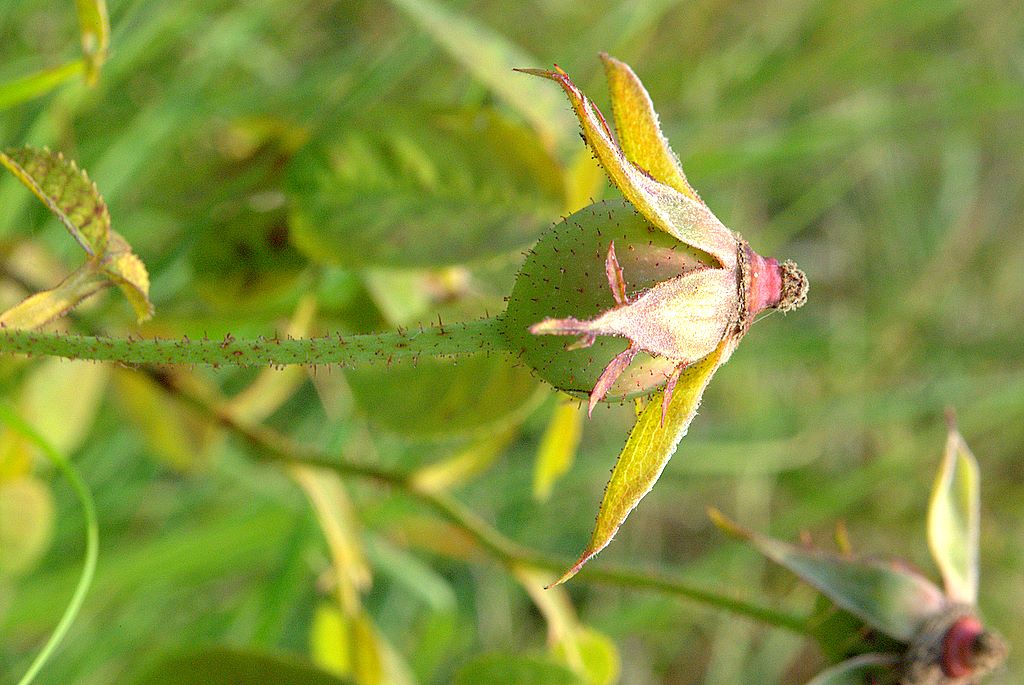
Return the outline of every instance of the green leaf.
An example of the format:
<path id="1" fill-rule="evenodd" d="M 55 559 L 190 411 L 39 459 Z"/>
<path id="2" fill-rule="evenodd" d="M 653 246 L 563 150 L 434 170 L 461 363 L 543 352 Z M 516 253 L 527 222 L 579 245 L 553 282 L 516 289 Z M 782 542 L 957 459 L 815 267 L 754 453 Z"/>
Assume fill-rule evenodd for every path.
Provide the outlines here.
<path id="1" fill-rule="evenodd" d="M 943 610 L 949 604 L 940 589 L 927 579 L 904 564 L 873 559 L 854 559 L 797 546 L 754 533 L 729 520 L 715 509 L 710 514 L 715 524 L 728 533 L 748 540 L 764 555 L 792 572 L 821 592 L 841 608 L 858 617 L 869 625 L 898 640 L 906 642 L 914 638 L 923 623 Z"/>
<path id="2" fill-rule="evenodd" d="M 575 128 L 557 96 L 537 85 L 513 78 L 511 72 L 515 68 L 539 63 L 537 59 L 498 33 L 462 14 L 458 14 L 431 0 L 391 0 L 392 4 L 404 12 L 421 26 L 431 37 L 476 78 L 525 119 L 549 146 L 566 141 Z"/>
<path id="3" fill-rule="evenodd" d="M 942 463 L 933 488 L 928 513 L 928 541 L 932 554 L 942 574 L 947 595 L 959 602 L 972 605 L 976 603 L 978 588 L 978 553 L 980 518 L 980 479 L 978 463 L 956 428 L 951 422 Z"/>
<path id="4" fill-rule="evenodd" d="M 385 128 L 378 123 L 344 127 L 340 136 L 328 143 L 315 142 L 297 155 L 290 167 L 288 185 L 292 198 L 291 237 L 296 246 L 312 260 L 350 267 L 434 267 L 462 263 L 520 250 L 532 243 L 562 208 L 565 192 L 560 168 L 528 129 L 514 124 L 490 109 L 473 112 L 433 115 L 392 114 Z"/>
<path id="5" fill-rule="evenodd" d="M 97 80 L 100 68 L 106 60 L 108 55 L 110 38 L 110 30 L 109 19 L 105 0 L 76 0 L 76 6 L 78 15 L 83 53 L 85 61 L 85 70 L 86 82 L 90 85 L 94 84 Z"/>
<path id="6" fill-rule="evenodd" d="M 575 564 L 556 581 L 556 585 L 565 582 L 579 571 L 583 565 L 610 543 L 618 529 L 641 500 L 654 486 L 695 416 L 703 393 L 714 373 L 727 355 L 730 341 L 726 340 L 711 354 L 687 368 L 680 376 L 670 402 L 663 415 L 663 391 L 653 395 L 638 419 L 617 461 L 605 491 L 590 542 Z"/>
<path id="7" fill-rule="evenodd" d="M 45 148 L 39 149 L 25 147 L 0 151 L 0 163 L 37 196 L 42 203 L 58 218 L 91 258 L 104 254 L 110 230 L 110 216 L 105 202 L 85 172 L 59 152 L 55 153 Z"/>
<path id="8" fill-rule="evenodd" d="M 172 656 L 165 659 L 138 681 L 136 685 L 272 685 L 342 685 L 347 682 L 293 657 L 228 647 L 211 647 L 201 650 Z"/>
<path id="9" fill-rule="evenodd" d="M 898 663 L 898 658 L 893 655 L 883 654 L 865 654 L 847 660 L 822 672 L 805 685 L 865 685 L 876 682 L 874 678 L 888 670 L 892 670 Z"/>
<path id="10" fill-rule="evenodd" d="M 46 484 L 31 475 L 11 480 L 0 481 L 0 578 L 16 576 L 32 569 L 49 545 L 52 538 L 55 511 L 52 495 Z"/>
<path id="11" fill-rule="evenodd" d="M 455 676 L 455 685 L 563 685 L 586 685 L 584 681 L 568 667 L 548 657 L 502 653 L 496 653 L 478 657 L 461 668 Z"/>
<path id="12" fill-rule="evenodd" d="M 505 354 L 477 354 L 456 360 L 428 359 L 395 361 L 388 367 L 368 367 L 345 370 L 356 402 L 374 424 L 408 437 L 427 438 L 470 433 L 484 428 L 494 431 L 517 421 L 535 405 L 540 387 L 527 368 L 516 364 Z"/>
<path id="13" fill-rule="evenodd" d="M 77 59 L 60 66 L 40 71 L 8 82 L 0 85 L 0 111 L 44 95 L 77 75 L 82 73 L 85 67 L 84 59 Z"/>

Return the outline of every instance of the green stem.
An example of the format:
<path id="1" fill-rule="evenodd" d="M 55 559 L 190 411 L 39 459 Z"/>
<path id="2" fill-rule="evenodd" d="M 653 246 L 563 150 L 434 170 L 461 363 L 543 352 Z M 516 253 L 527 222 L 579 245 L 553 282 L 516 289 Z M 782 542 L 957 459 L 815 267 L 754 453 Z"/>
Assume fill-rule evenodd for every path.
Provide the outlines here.
<path id="1" fill-rule="evenodd" d="M 29 425 L 7 404 L 0 402 L 0 420 L 38 446 L 43 453 L 68 479 L 82 506 L 86 522 L 86 541 L 85 560 L 80 578 L 60 620 L 47 641 L 33 660 L 18 685 L 29 685 L 52 655 L 60 644 L 80 610 L 95 573 L 98 556 L 98 523 L 94 504 L 90 492 L 71 463 Z"/>
<path id="2" fill-rule="evenodd" d="M 543 555 L 523 547 L 505 536 L 448 494 L 418 487 L 412 474 L 353 462 L 331 455 L 312 446 L 299 444 L 266 427 L 242 424 L 229 415 L 219 411 L 205 399 L 191 393 L 186 389 L 171 385 L 170 391 L 204 413 L 216 416 L 221 424 L 250 443 L 261 458 L 284 464 L 297 464 L 334 471 L 339 474 L 367 479 L 403 492 L 422 502 L 475 541 L 487 554 L 507 567 L 525 565 L 561 573 L 572 564 L 569 560 Z M 666 576 L 623 569 L 619 570 L 589 567 L 579 577 L 579 581 L 639 589 L 651 590 L 701 603 L 799 634 L 810 634 L 810 627 L 805 617 L 780 611 L 743 598 L 708 589 Z"/>
<path id="3" fill-rule="evenodd" d="M 99 361 L 114 361 L 131 365 L 283 366 L 288 365 L 332 365 L 351 366 L 427 357 L 444 357 L 507 349 L 496 318 L 465 323 L 448 324 L 385 333 L 343 336 L 339 334 L 307 339 L 274 338 L 236 339 L 229 335 L 220 340 L 196 339 L 114 338 L 15 330 L 0 331 L 0 354 L 23 354 L 33 356 L 50 356 Z"/>

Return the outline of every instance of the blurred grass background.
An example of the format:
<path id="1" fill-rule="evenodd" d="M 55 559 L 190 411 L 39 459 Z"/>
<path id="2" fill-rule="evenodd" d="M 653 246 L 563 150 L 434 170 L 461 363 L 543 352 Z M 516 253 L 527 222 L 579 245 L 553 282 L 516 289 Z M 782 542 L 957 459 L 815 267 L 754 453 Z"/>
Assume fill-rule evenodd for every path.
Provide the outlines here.
<path id="1" fill-rule="evenodd" d="M 845 520 L 857 551 L 904 556 L 933 574 L 924 539 L 924 507 L 944 441 L 942 410 L 952 405 L 982 468 L 981 608 L 988 621 L 1018 646 L 1024 637 L 1015 603 L 1024 593 L 1024 330 L 1024 231 L 1024 5 L 992 0 L 816 0 L 647 2 L 552 0 L 544 2 L 447 2 L 443 5 L 507 37 L 544 66 L 557 61 L 605 108 L 599 50 L 629 62 L 645 82 L 692 183 L 724 223 L 742 232 L 760 253 L 797 260 L 813 284 L 805 309 L 759 322 L 709 388 L 700 415 L 659 484 L 596 563 L 668 570 L 698 582 L 770 596 L 779 606 L 807 609 L 813 595 L 712 529 L 703 510 L 715 504 L 750 526 L 792 539 L 805 529 L 826 545 L 835 521 Z M 439 274 L 320 265 L 290 244 L 281 170 L 302 141 L 341 135 L 354 120 L 387 132 L 396 109 L 412 113 L 492 104 L 496 97 L 406 15 L 384 3 L 111 0 L 112 54 L 95 89 L 76 84 L 0 113 L 2 145 L 48 145 L 79 161 L 110 204 L 114 224 L 149 266 L 158 315 L 146 334 L 236 336 L 281 330 L 304 294 L 314 292 L 324 329 L 371 330 L 433 307 L 499 312 L 518 254 Z M 163 448 L 129 406 L 145 396 L 117 369 L 96 390 L 96 412 L 72 454 L 99 502 L 102 548 L 98 580 L 70 637 L 38 682 L 82 684 L 129 680 L 161 655 L 182 646 L 217 642 L 305 651 L 328 554 L 302 493 L 276 471 L 251 465 L 238 442 L 211 438 L 195 416 L 157 404 L 194 443 Z M 376 579 L 364 601 L 376 624 L 421 683 L 447 683 L 460 664 L 481 651 L 542 648 L 544 625 L 524 592 L 493 563 L 470 565 L 421 548 L 408 530 L 425 512 L 399 495 L 351 483 Z M 622 655 L 622 683 L 800 683 L 800 639 L 666 596 L 586 585 L 585 573 L 569 589 L 584 622 L 613 637 Z M 603 486 L 633 417 L 631 406 L 603 408 L 586 424 L 578 460 L 547 503 L 532 499 L 532 462 L 552 401 L 535 407 L 498 461 L 456 494 L 505 533 L 527 546 L 570 557 L 586 541 Z M 31 569 L 0 581 L 0 683 L 14 682 L 65 603 L 81 559 L 80 512 L 60 479 L 40 471 L 53 485 L 57 519 L 45 556 Z M 336 372 L 320 371 L 273 414 L 269 423 L 295 436 L 366 459 L 410 468 L 453 453 L 453 440 L 410 441 L 374 425 Z M 13 179 L 0 180 L 0 244 L 6 272 L 48 286 L 77 263 L 75 249 Z M 0 83 L 75 56 L 78 29 L 69 2 L 27 0 L 0 5 Z M 87 315 L 111 331 L 131 330 L 127 308 L 112 296 L 94 305 Z M 197 380 L 230 395 L 255 378 L 255 372 L 192 370 Z M 8 397 L 23 398 L 32 365 L 3 359 L 0 376 Z M 47 386 L 58 415 L 88 394 Z M 1018 683 L 1024 674 L 1019 648 L 993 683 Z M 427 280 L 443 292 L 420 303 Z M 528 77 L 508 73 L 510 87 Z"/>

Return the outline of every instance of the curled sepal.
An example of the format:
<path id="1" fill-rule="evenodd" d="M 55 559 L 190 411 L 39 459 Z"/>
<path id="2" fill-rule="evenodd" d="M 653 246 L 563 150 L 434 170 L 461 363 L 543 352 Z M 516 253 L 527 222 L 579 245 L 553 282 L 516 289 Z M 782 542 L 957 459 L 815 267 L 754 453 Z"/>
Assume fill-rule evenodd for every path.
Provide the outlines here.
<path id="1" fill-rule="evenodd" d="M 942 575 L 947 595 L 955 601 L 971 605 L 976 603 L 978 588 L 978 557 L 980 506 L 979 468 L 976 460 L 960 434 L 951 417 L 944 455 L 931 495 L 928 514 L 928 544 Z"/>
<path id="2" fill-rule="evenodd" d="M 912 640 L 928 619 L 943 611 L 948 603 L 941 590 L 929 580 L 904 565 L 873 559 L 853 559 L 822 551 L 800 547 L 757 534 L 728 519 L 715 509 L 708 512 L 716 525 L 729 534 L 746 539 L 764 555 L 795 574 L 829 598 L 838 606 L 859 618 L 869 625 L 898 640 L 906 642 Z"/>
<path id="3" fill-rule="evenodd" d="M 737 263 L 737 243 L 735 235 L 719 221 L 703 203 L 656 179 L 631 161 L 616 142 L 603 116 L 591 100 L 582 93 L 565 72 L 556 66 L 555 70 L 523 69 L 519 71 L 553 80 L 562 86 L 581 124 L 584 137 L 613 182 L 631 204 L 653 224 L 679 240 L 712 256 L 725 269 L 734 269 Z"/>
<path id="4" fill-rule="evenodd" d="M 91 258 L 104 253 L 110 230 L 110 217 L 106 204 L 87 174 L 72 161 L 45 148 L 41 149 L 23 147 L 0 152 L 0 162 L 56 216 Z"/>
<path id="5" fill-rule="evenodd" d="M 656 483 L 695 415 L 704 391 L 714 373 L 729 353 L 729 341 L 723 341 L 716 350 L 684 370 L 678 378 L 669 403 L 663 406 L 664 391 L 654 394 L 640 415 L 614 468 L 602 501 L 590 542 L 575 564 L 556 581 L 554 586 L 565 582 L 578 572 L 585 563 L 606 547 L 629 514 Z"/>
<path id="6" fill-rule="evenodd" d="M 623 151 L 629 161 L 641 168 L 656 180 L 668 185 L 694 200 L 703 203 L 695 190 L 689 184 L 678 159 L 661 130 L 658 117 L 649 94 L 638 77 L 628 65 L 605 53 L 601 53 L 600 57 L 603 62 L 608 83 L 615 125 Z"/>
<path id="7" fill-rule="evenodd" d="M 864 685 L 875 682 L 874 678 L 892 670 L 898 665 L 899 658 L 891 654 L 878 654 L 871 653 L 860 655 L 842 662 L 820 673 L 805 685 Z"/>

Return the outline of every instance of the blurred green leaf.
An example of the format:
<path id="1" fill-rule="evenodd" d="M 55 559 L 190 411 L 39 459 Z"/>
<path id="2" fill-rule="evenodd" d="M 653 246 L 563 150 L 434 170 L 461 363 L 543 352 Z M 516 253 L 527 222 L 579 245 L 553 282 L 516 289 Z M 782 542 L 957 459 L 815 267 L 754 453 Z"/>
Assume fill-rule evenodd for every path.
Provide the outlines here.
<path id="1" fill-rule="evenodd" d="M 0 578 L 15 576 L 31 570 L 37 561 L 48 548 L 53 534 L 55 511 L 52 495 L 48 486 L 35 477 L 27 476 L 9 480 L 0 480 Z"/>
<path id="2" fill-rule="evenodd" d="M 79 21 L 83 54 L 85 59 L 85 68 L 86 82 L 90 85 L 94 84 L 98 78 L 100 68 L 106 60 L 108 55 L 110 39 L 110 30 L 109 19 L 105 0 L 75 0 Z"/>
<path id="3" fill-rule="evenodd" d="M 259 685 L 344 685 L 345 681 L 305 663 L 298 658 L 228 647 L 210 647 L 202 650 L 172 656 L 165 659 L 138 681 L 136 685 Z"/>
<path id="4" fill-rule="evenodd" d="M 549 146 L 566 140 L 574 128 L 558 96 L 534 83 L 526 83 L 527 79 L 517 79 L 512 72 L 513 68 L 539 65 L 540 61 L 511 42 L 505 37 L 463 14 L 455 12 L 432 0 L 391 0 L 392 4 L 402 10 L 415 21 L 458 62 L 524 118 Z"/>
<path id="5" fill-rule="evenodd" d="M 289 162 L 306 140 L 307 132 L 300 126 L 285 118 L 264 117 L 240 117 L 215 128 L 193 153 L 196 175 L 219 179 L 197 190 L 193 184 L 175 180 L 175 200 L 188 207 L 189 233 L 196 237 L 188 252 L 195 285 L 206 301 L 233 311 L 242 303 L 259 306 L 269 298 L 292 290 L 309 262 L 289 241 L 288 202 L 283 186 Z M 176 167 L 168 174 L 179 174 Z"/>
<path id="6" fill-rule="evenodd" d="M 366 550 L 375 570 L 380 574 L 387 577 L 411 597 L 418 598 L 434 612 L 450 612 L 456 610 L 457 602 L 451 582 L 418 557 L 396 546 L 377 536 L 368 539 Z"/>
<path id="7" fill-rule="evenodd" d="M 461 667 L 455 677 L 455 685 L 555 685 L 585 685 L 585 681 L 565 665 L 547 657 L 509 653 L 495 653 L 479 657 Z"/>
<path id="8" fill-rule="evenodd" d="M 978 588 L 978 553 L 980 518 L 980 481 L 979 468 L 976 460 L 955 426 L 951 424 L 941 466 L 934 485 L 928 511 L 928 544 L 942 575 L 947 595 L 956 601 L 971 605 L 976 604 Z"/>
<path id="9" fill-rule="evenodd" d="M 710 510 L 711 519 L 725 532 L 748 540 L 764 555 L 790 571 L 821 592 L 841 608 L 857 616 L 871 626 L 892 637 L 905 642 L 913 639 L 924 622 L 942 611 L 948 603 L 940 589 L 927 579 L 904 564 L 871 559 L 853 559 L 821 551 L 804 548 L 763 536 L 743 528 L 716 510 Z"/>
<path id="10" fill-rule="evenodd" d="M 77 59 L 54 68 L 46 69 L 6 83 L 0 84 L 0 111 L 43 95 L 83 72 L 85 65 L 84 60 Z"/>
<path id="11" fill-rule="evenodd" d="M 589 685 L 611 685 L 619 680 L 621 668 L 621 658 L 618 648 L 613 640 L 606 635 L 588 626 L 578 626 L 571 637 L 573 649 L 578 653 L 581 664 L 578 671 L 585 682 Z M 567 644 L 563 641 L 556 646 L 555 652 L 566 659 Z"/>
<path id="12" fill-rule="evenodd" d="M 678 381 L 668 407 L 663 411 L 663 391 L 654 394 L 638 418 L 616 463 L 604 494 L 590 542 L 575 564 L 557 580 L 556 584 L 565 582 L 578 572 L 586 563 L 608 545 L 630 513 L 654 486 L 695 416 L 704 391 L 727 351 L 729 341 L 724 341 L 714 352 L 684 370 Z"/>
<path id="13" fill-rule="evenodd" d="M 347 266 L 434 267 L 481 259 L 527 247 L 561 210 L 565 195 L 561 169 L 528 129 L 512 123 L 493 110 L 444 114 L 392 113 L 386 126 L 352 125 L 331 141 L 315 141 L 295 157 L 290 168 L 288 184 L 292 199 L 291 240 L 312 260 Z"/>
<path id="14" fill-rule="evenodd" d="M 877 654 L 864 654 L 850 659 L 823 671 L 805 685 L 865 685 L 876 681 L 873 677 L 893 668 L 899 659 L 893 655 Z"/>
<path id="15" fill-rule="evenodd" d="M 493 431 L 521 419 L 539 397 L 540 387 L 527 369 L 502 354 L 478 354 L 451 361 L 436 359 L 394 362 L 388 367 L 374 366 L 345 370 L 355 400 L 371 422 L 381 427 L 409 437 L 426 438 L 463 434 L 486 428 Z"/>

